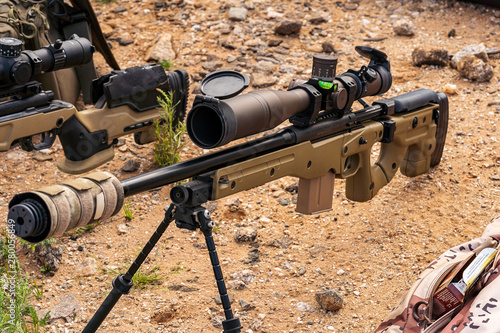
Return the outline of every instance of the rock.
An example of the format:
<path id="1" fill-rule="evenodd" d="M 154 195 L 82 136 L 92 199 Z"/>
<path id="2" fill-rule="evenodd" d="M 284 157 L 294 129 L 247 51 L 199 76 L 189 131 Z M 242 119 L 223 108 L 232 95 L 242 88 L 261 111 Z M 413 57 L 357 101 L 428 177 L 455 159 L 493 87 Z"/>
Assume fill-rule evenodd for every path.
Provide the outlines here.
<path id="1" fill-rule="evenodd" d="M 122 166 L 121 170 L 125 172 L 133 172 L 137 170 L 140 166 L 140 162 L 135 160 L 129 160 Z"/>
<path id="2" fill-rule="evenodd" d="M 326 41 L 324 42 L 323 42 L 321 46 L 322 48 L 322 52 L 327 53 L 334 53 L 336 52 L 333 43 Z"/>
<path id="3" fill-rule="evenodd" d="M 244 262 L 247 264 L 253 264 L 259 262 L 260 262 L 260 253 L 258 249 L 253 249 L 248 252 L 248 261 Z"/>
<path id="4" fill-rule="evenodd" d="M 457 86 L 453 84 L 449 84 L 449 83 L 445 85 L 443 91 L 444 93 L 449 95 L 453 95 L 457 93 Z"/>
<path id="5" fill-rule="evenodd" d="M 33 155 L 33 159 L 34 159 L 40 162 L 51 160 L 54 159 L 49 154 L 38 152 L 37 152 Z"/>
<path id="6" fill-rule="evenodd" d="M 285 191 L 286 191 L 293 194 L 298 193 L 298 182 L 291 184 L 285 187 Z"/>
<path id="7" fill-rule="evenodd" d="M 119 5 L 119 6 L 111 11 L 114 13 L 121 13 L 127 11 L 127 8 L 125 6 L 121 5 Z"/>
<path id="8" fill-rule="evenodd" d="M 446 66 L 448 63 L 448 52 L 445 48 L 437 49 L 425 50 L 422 48 L 416 48 L 412 54 L 413 65 L 417 66 L 428 65 Z"/>
<path id="9" fill-rule="evenodd" d="M 231 279 L 236 280 L 242 281 L 247 285 L 253 282 L 257 277 L 253 271 L 248 269 L 242 271 L 231 274 L 230 277 Z"/>
<path id="10" fill-rule="evenodd" d="M 272 86 L 277 83 L 278 79 L 277 77 L 263 74 L 264 73 L 254 73 L 252 76 L 252 86 L 256 88 L 264 88 Z"/>
<path id="11" fill-rule="evenodd" d="M 315 298 L 316 300 L 320 306 L 322 308 L 329 311 L 336 311 L 342 308 L 343 306 L 343 300 L 340 294 L 336 291 L 332 289 L 326 289 L 328 290 L 321 291 L 316 293 Z"/>
<path id="12" fill-rule="evenodd" d="M 279 198 L 278 201 L 279 204 L 283 206 L 288 206 L 290 204 L 291 200 L 290 198 Z"/>
<path id="13" fill-rule="evenodd" d="M 411 21 L 402 19 L 395 22 L 393 26 L 393 31 L 399 36 L 414 36 L 415 34 L 415 27 L 413 23 Z"/>
<path id="14" fill-rule="evenodd" d="M 301 312 L 308 312 L 312 313 L 315 310 L 313 305 L 309 303 L 303 302 L 298 302 L 296 306 L 296 309 Z"/>
<path id="15" fill-rule="evenodd" d="M 221 61 L 215 60 L 213 61 L 203 62 L 202 65 L 203 68 L 209 72 L 213 72 L 217 70 L 223 66 L 223 64 Z"/>
<path id="16" fill-rule="evenodd" d="M 84 259 L 83 262 L 76 266 L 74 273 L 74 277 L 83 277 L 92 276 L 97 274 L 97 269 L 96 260 L 93 258 L 88 258 Z"/>
<path id="17" fill-rule="evenodd" d="M 212 325 L 217 328 L 222 329 L 223 327 L 222 323 L 225 321 L 225 317 L 221 316 L 214 316 L 212 319 Z"/>
<path id="18" fill-rule="evenodd" d="M 457 52 L 452 58 L 450 62 L 450 66 L 453 68 L 457 68 L 458 63 L 466 54 L 472 55 L 484 61 L 484 62 L 488 62 L 488 57 L 485 46 L 482 42 L 481 44 L 469 45 Z"/>
<path id="19" fill-rule="evenodd" d="M 241 227 L 243 228 L 238 228 L 235 232 L 234 238 L 236 242 L 252 242 L 256 239 L 257 235 L 257 229 L 253 227 Z"/>
<path id="20" fill-rule="evenodd" d="M 243 21 L 246 19 L 247 15 L 247 9 L 243 7 L 233 7 L 229 9 L 228 17 L 230 21 Z"/>
<path id="21" fill-rule="evenodd" d="M 326 17 L 319 15 L 312 17 L 309 20 L 310 23 L 314 25 L 315 25 L 328 22 L 328 19 Z"/>
<path id="22" fill-rule="evenodd" d="M 225 206 L 227 206 L 231 208 L 233 207 L 238 208 L 240 206 L 241 202 L 239 198 L 240 197 L 234 197 L 226 200 Z"/>
<path id="23" fill-rule="evenodd" d="M 160 62 L 163 61 L 172 60 L 176 58 L 176 54 L 172 46 L 172 36 L 169 34 L 163 34 L 159 39 L 153 47 L 149 49 L 146 55 L 146 61 L 156 61 Z"/>
<path id="24" fill-rule="evenodd" d="M 493 77 L 493 67 L 487 64 L 479 58 L 471 54 L 466 54 L 458 61 L 457 65 L 457 69 L 461 75 L 465 77 L 470 80 L 473 80 L 479 82 L 485 82 L 490 81 Z"/>
<path id="25" fill-rule="evenodd" d="M 63 250 L 59 247 L 54 247 L 50 244 L 46 245 L 39 245 L 35 246 L 34 254 L 36 259 L 50 272 L 55 272 L 58 270 L 60 263 L 62 259 L 62 254 Z"/>
<path id="26" fill-rule="evenodd" d="M 120 38 L 117 38 L 118 43 L 123 46 L 126 46 L 134 43 L 134 40 L 130 39 L 127 39 L 119 37 Z"/>
<path id="27" fill-rule="evenodd" d="M 283 41 L 282 39 L 270 39 L 268 43 L 268 46 L 272 47 L 276 47 L 280 45 Z"/>
<path id="28" fill-rule="evenodd" d="M 246 286 L 246 285 L 243 281 L 237 280 L 228 280 L 227 284 L 230 289 L 239 290 L 243 290 Z"/>
<path id="29" fill-rule="evenodd" d="M 262 330 L 263 321 L 259 319 L 255 318 L 257 319 L 252 320 L 252 321 L 249 326 L 250 329 L 255 332 L 258 332 Z"/>
<path id="30" fill-rule="evenodd" d="M 301 29 L 302 25 L 302 22 L 297 20 L 283 20 L 276 25 L 274 29 L 275 33 L 281 35 L 289 35 L 295 33 L 299 33 Z"/>
<path id="31" fill-rule="evenodd" d="M 25 160 L 27 157 L 28 156 L 27 152 L 19 150 L 13 150 L 15 151 L 11 151 L 7 152 L 7 156 L 6 156 L 8 160 Z"/>
<path id="32" fill-rule="evenodd" d="M 77 301 L 75 295 L 71 294 L 61 295 L 60 298 L 61 301 L 55 305 L 52 309 L 48 310 L 44 310 L 38 311 L 38 317 L 43 318 L 47 312 L 51 311 L 49 314 L 50 318 L 47 322 L 51 323 L 59 319 L 63 319 L 67 322 L 72 322 L 81 306 L 81 303 Z"/>
<path id="33" fill-rule="evenodd" d="M 114 29 L 110 26 L 107 24 L 103 22 L 104 23 L 100 23 L 100 26 L 104 36 L 108 38 L 113 35 L 114 31 Z"/>
<path id="34" fill-rule="evenodd" d="M 214 298 L 214 300 L 217 305 L 221 305 L 222 304 L 221 297 L 218 293 Z M 232 304 L 234 301 L 234 294 L 231 292 L 229 292 L 227 293 L 229 301 Z"/>
<path id="35" fill-rule="evenodd" d="M 456 30 L 454 29 L 452 29 L 448 32 L 448 36 L 449 38 L 457 36 L 456 35 Z"/>
<path id="36" fill-rule="evenodd" d="M 272 240 L 265 244 L 268 246 L 280 248 L 284 248 L 285 249 L 289 247 L 291 243 L 291 242 L 288 236 L 283 236 L 285 237 L 280 237 L 282 238 Z"/>
<path id="37" fill-rule="evenodd" d="M 240 299 L 239 302 L 240 307 L 242 311 L 249 311 L 255 309 L 255 306 L 248 302 L 242 299 Z"/>
<path id="38" fill-rule="evenodd" d="M 118 235 L 121 235 L 130 233 L 130 228 L 125 224 L 119 224 L 117 227 L 118 231 Z"/>

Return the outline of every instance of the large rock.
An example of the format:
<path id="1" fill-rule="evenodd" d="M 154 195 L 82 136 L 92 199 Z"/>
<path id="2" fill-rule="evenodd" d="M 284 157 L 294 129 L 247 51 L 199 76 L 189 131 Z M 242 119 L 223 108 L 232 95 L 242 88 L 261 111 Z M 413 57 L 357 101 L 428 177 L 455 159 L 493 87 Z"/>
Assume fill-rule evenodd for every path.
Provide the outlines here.
<path id="1" fill-rule="evenodd" d="M 427 50 L 422 48 L 416 48 L 412 54 L 412 60 L 414 65 L 417 66 L 428 65 L 447 66 L 449 57 L 448 52 L 445 48 Z"/>
<path id="2" fill-rule="evenodd" d="M 247 9 L 243 7 L 233 7 L 229 9 L 228 18 L 232 21 L 243 21 L 246 19 L 247 15 Z"/>
<path id="3" fill-rule="evenodd" d="M 466 55 L 472 55 L 484 61 L 485 63 L 488 62 L 488 56 L 487 54 L 485 45 L 483 43 L 479 44 L 469 45 L 457 52 L 452 58 L 450 62 L 450 66 L 453 68 L 457 68 L 457 65 L 460 60 Z"/>
<path id="4" fill-rule="evenodd" d="M 149 49 L 146 55 L 146 61 L 156 61 L 160 62 L 163 61 L 172 60 L 176 58 L 176 54 L 173 49 L 172 42 L 172 36 L 169 34 L 163 34 L 159 39 L 154 46 Z"/>
<path id="5" fill-rule="evenodd" d="M 35 247 L 34 255 L 41 264 L 47 269 L 52 272 L 54 272 L 58 270 L 60 263 L 62 259 L 62 252 L 63 252 L 62 248 L 54 247 L 50 244 L 46 245 L 39 245 Z"/>
<path id="6" fill-rule="evenodd" d="M 315 298 L 318 303 L 320 306 L 322 308 L 329 311 L 336 311 L 342 308 L 343 306 L 343 300 L 341 296 L 337 291 L 330 289 L 322 291 L 316 293 Z"/>
<path id="7" fill-rule="evenodd" d="M 76 266 L 74 273 L 74 277 L 83 277 L 92 276 L 97 274 L 97 269 L 96 260 L 90 257 L 85 259 L 84 258 L 83 262 Z"/>
<path id="8" fill-rule="evenodd" d="M 399 20 L 395 22 L 393 26 L 393 31 L 397 34 L 395 35 L 404 36 L 414 36 L 415 34 L 415 27 L 413 23 L 411 21 L 407 20 Z"/>
<path id="9" fill-rule="evenodd" d="M 238 228 L 235 233 L 234 238 L 236 242 L 252 242 L 256 239 L 257 235 L 257 229 L 253 227 L 241 227 L 243 228 Z"/>
<path id="10" fill-rule="evenodd" d="M 461 75 L 465 77 L 470 80 L 473 80 L 479 82 L 485 82 L 490 81 L 493 77 L 493 67 L 487 64 L 481 59 L 471 54 L 466 54 L 458 61 L 457 65 L 457 69 Z"/>
<path id="11" fill-rule="evenodd" d="M 300 31 L 302 26 L 302 22 L 297 20 L 283 20 L 276 25 L 274 29 L 275 33 L 281 35 L 288 35 L 301 32 Z"/>

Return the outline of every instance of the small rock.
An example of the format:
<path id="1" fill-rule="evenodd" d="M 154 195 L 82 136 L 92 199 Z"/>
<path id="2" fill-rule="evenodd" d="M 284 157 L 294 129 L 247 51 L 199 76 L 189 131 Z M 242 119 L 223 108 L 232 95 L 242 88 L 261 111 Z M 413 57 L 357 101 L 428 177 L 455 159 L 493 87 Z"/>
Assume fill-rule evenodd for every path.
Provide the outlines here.
<path id="1" fill-rule="evenodd" d="M 488 102 L 487 106 L 493 106 L 500 105 L 500 99 L 497 99 L 493 100 L 489 102 Z"/>
<path id="2" fill-rule="evenodd" d="M 59 319 L 63 319 L 67 322 L 72 322 L 81 306 L 80 301 L 79 303 L 74 294 L 68 294 L 60 296 L 61 301 L 54 306 L 49 312 L 50 318 L 47 322 L 51 323 Z M 43 318 L 48 311 L 49 310 L 42 310 L 37 312 L 39 317 Z"/>
<path id="3" fill-rule="evenodd" d="M 277 239 L 272 240 L 266 243 L 267 247 L 268 246 L 279 248 L 283 248 L 285 249 L 289 247 L 291 243 L 291 241 L 288 236 L 284 236 L 284 237 Z"/>
<path id="4" fill-rule="evenodd" d="M 336 52 L 333 43 L 326 41 L 322 43 L 322 52 L 327 53 L 334 53 Z"/>
<path id="5" fill-rule="evenodd" d="M 109 38 L 109 37 L 113 35 L 114 31 L 114 29 L 110 26 L 107 24 L 103 23 L 100 23 L 101 30 L 104 36 Z"/>
<path id="6" fill-rule="evenodd" d="M 130 39 L 121 38 L 117 38 L 118 43 L 123 46 L 126 46 L 134 43 L 134 40 Z"/>
<path id="7" fill-rule="evenodd" d="M 283 20 L 276 25 L 274 29 L 275 33 L 281 35 L 289 35 L 295 33 L 299 33 L 301 29 L 302 25 L 302 22 L 297 20 Z"/>
<path id="8" fill-rule="evenodd" d="M 214 300 L 217 305 L 221 305 L 222 304 L 221 297 L 218 293 L 214 298 Z M 234 300 L 234 294 L 231 292 L 229 292 L 227 293 L 229 301 L 232 304 Z"/>
<path id="9" fill-rule="evenodd" d="M 249 251 L 248 254 L 249 263 L 255 263 L 260 261 L 260 254 L 258 249 L 253 249 Z"/>
<path id="10" fill-rule="evenodd" d="M 119 5 L 119 6 L 111 11 L 114 13 L 121 13 L 127 11 L 127 8 L 125 6 L 121 5 Z"/>
<path id="11" fill-rule="evenodd" d="M 448 63 L 448 52 L 445 48 L 437 49 L 425 50 L 421 48 L 416 48 L 412 54 L 413 65 L 417 66 L 428 65 L 446 66 Z"/>
<path id="12" fill-rule="evenodd" d="M 235 233 L 234 238 L 236 242 L 252 242 L 256 239 L 257 235 L 257 229 L 253 227 L 241 227 L 243 228 L 238 228 Z"/>
<path id="13" fill-rule="evenodd" d="M 256 332 L 258 332 L 262 330 L 263 321 L 257 318 L 253 320 L 252 321 L 249 326 L 250 329 Z"/>
<path id="14" fill-rule="evenodd" d="M 212 319 L 212 325 L 217 328 L 222 329 L 223 327 L 222 323 L 225 321 L 225 317 L 221 316 L 214 316 Z"/>
<path id="15" fill-rule="evenodd" d="M 228 280 L 227 284 L 230 289 L 239 290 L 243 290 L 246 286 L 246 285 L 243 281 L 237 280 Z"/>
<path id="16" fill-rule="evenodd" d="M 34 159 L 41 162 L 50 160 L 54 159 L 49 154 L 38 152 L 37 152 L 33 155 L 33 159 Z"/>
<path id="17" fill-rule="evenodd" d="M 92 276 L 97 274 L 97 269 L 96 260 L 93 258 L 88 258 L 84 259 L 83 262 L 76 266 L 74 273 L 74 277 L 83 277 Z"/>
<path id="18" fill-rule="evenodd" d="M 276 47 L 280 45 L 283 41 L 282 39 L 270 39 L 268 43 L 268 46 L 272 47 Z"/>
<path id="19" fill-rule="evenodd" d="M 395 22 L 393 26 L 393 31 L 399 36 L 414 36 L 415 34 L 415 27 L 413 23 L 411 21 L 402 19 Z"/>
<path id="20" fill-rule="evenodd" d="M 298 184 L 297 182 L 292 184 L 291 184 L 286 187 L 285 186 L 285 191 L 286 191 L 293 194 L 298 193 Z"/>
<path id="21" fill-rule="evenodd" d="M 288 206 L 290 204 L 291 200 L 290 198 L 279 198 L 278 201 L 279 204 L 283 206 Z"/>
<path id="22" fill-rule="evenodd" d="M 252 76 L 252 86 L 256 88 L 264 88 L 272 86 L 277 83 L 278 79 L 277 77 L 263 74 L 261 73 L 254 73 Z"/>
<path id="23" fill-rule="evenodd" d="M 315 25 L 328 22 L 328 18 L 324 16 L 320 15 L 309 18 L 309 22 L 314 25 Z"/>
<path id="24" fill-rule="evenodd" d="M 46 245 L 39 245 L 35 246 L 34 254 L 36 259 L 46 268 L 51 272 L 54 272 L 58 270 L 60 263 L 62 259 L 62 252 L 63 252 L 62 248 L 53 246 L 50 244 Z"/>
<path id="25" fill-rule="evenodd" d="M 344 270 L 342 269 L 341 269 L 337 271 L 337 275 L 341 276 L 346 274 Z"/>
<path id="26" fill-rule="evenodd" d="M 298 302 L 296 306 L 296 309 L 301 312 L 308 312 L 312 313 L 315 310 L 313 305 L 309 303 L 303 302 Z"/>
<path id="27" fill-rule="evenodd" d="M 240 307 L 242 311 L 249 311 L 255 309 L 255 306 L 248 302 L 242 299 L 240 299 L 239 302 Z"/>
<path id="28" fill-rule="evenodd" d="M 176 54 L 172 46 L 172 36 L 169 34 L 163 34 L 159 39 L 153 47 L 149 49 L 146 55 L 146 61 L 157 61 L 159 62 L 168 60 L 172 60 L 176 58 Z"/>
<path id="29" fill-rule="evenodd" d="M 7 152 L 7 156 L 6 156 L 8 160 L 24 160 L 26 159 L 28 155 L 27 152 L 23 151 L 19 151 L 13 150 L 15 151 L 11 151 Z"/>
<path id="30" fill-rule="evenodd" d="M 453 95 L 457 93 L 457 86 L 453 84 L 448 84 L 450 83 L 446 84 L 443 90 L 444 93 L 449 95 Z"/>
<path id="31" fill-rule="evenodd" d="M 230 21 L 243 21 L 246 19 L 247 15 L 247 9 L 243 7 L 233 7 L 229 9 L 228 17 Z"/>
<path id="32" fill-rule="evenodd" d="M 125 224 L 119 224 L 117 227 L 118 231 L 118 235 L 121 235 L 130 233 L 130 228 Z"/>
<path id="33" fill-rule="evenodd" d="M 448 36 L 449 38 L 457 36 L 456 35 L 456 30 L 454 29 L 452 29 L 448 32 Z"/>
<path id="34" fill-rule="evenodd" d="M 490 81 L 493 77 L 494 72 L 492 66 L 487 64 L 479 58 L 471 54 L 466 54 L 458 61 L 457 65 L 457 69 L 461 75 L 471 80 L 479 82 L 485 82 Z"/>
<path id="35" fill-rule="evenodd" d="M 249 269 L 234 273 L 230 275 L 231 279 L 235 280 L 239 280 L 244 282 L 247 285 L 253 282 L 257 277 L 253 271 Z"/>
<path id="36" fill-rule="evenodd" d="M 342 308 L 343 306 L 343 300 L 340 294 L 336 291 L 332 289 L 326 289 L 328 290 L 321 291 L 317 293 L 316 292 L 315 298 L 318 303 L 320 306 L 322 308 L 329 311 L 336 311 Z"/>
<path id="37" fill-rule="evenodd" d="M 213 72 L 217 70 L 223 66 L 223 64 L 221 61 L 213 60 L 215 61 L 210 61 L 202 63 L 202 67 L 209 72 Z"/>
<path id="38" fill-rule="evenodd" d="M 125 172 L 133 172 L 137 170 L 140 166 L 140 162 L 135 160 L 129 160 L 122 166 L 121 170 Z"/>

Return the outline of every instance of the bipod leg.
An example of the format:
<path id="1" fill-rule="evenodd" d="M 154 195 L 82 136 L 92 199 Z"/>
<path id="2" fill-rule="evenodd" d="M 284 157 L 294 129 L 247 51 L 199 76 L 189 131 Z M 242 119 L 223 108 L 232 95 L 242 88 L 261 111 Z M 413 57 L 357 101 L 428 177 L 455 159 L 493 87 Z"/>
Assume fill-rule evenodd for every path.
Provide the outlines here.
<path id="1" fill-rule="evenodd" d="M 224 320 L 222 324 L 224 333 L 240 333 L 242 327 L 239 318 L 234 318 L 223 276 L 215 246 L 212 234 L 212 230 L 214 223 L 210 218 L 209 210 L 204 210 L 196 212 L 196 218 L 205 237 L 206 243 L 217 285 L 224 311 L 226 320 Z"/>
<path id="2" fill-rule="evenodd" d="M 81 333 L 95 333 L 99 327 L 123 294 L 128 294 L 133 284 L 133 277 L 165 231 L 173 219 L 173 210 L 175 206 L 172 203 L 166 210 L 165 217 L 149 240 L 128 270 L 126 274 L 120 274 L 112 281 L 113 288 L 112 290 Z"/>

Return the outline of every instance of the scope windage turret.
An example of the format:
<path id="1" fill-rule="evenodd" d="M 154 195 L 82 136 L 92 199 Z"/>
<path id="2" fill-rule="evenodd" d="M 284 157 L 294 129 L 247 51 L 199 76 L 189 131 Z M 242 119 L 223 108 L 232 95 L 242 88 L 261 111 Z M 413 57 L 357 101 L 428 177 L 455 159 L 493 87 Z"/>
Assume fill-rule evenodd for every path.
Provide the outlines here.
<path id="1" fill-rule="evenodd" d="M 54 44 L 43 47 L 37 50 L 26 50 L 22 51 L 22 42 L 17 39 L 8 37 L 0 38 L 0 87 L 25 84 L 31 80 L 37 75 L 43 73 L 83 65 L 91 61 L 95 49 L 88 39 L 74 35 L 65 41 L 57 40 Z"/>
<path id="2" fill-rule="evenodd" d="M 313 124 L 323 115 L 331 115 L 340 117 L 351 111 L 353 102 L 363 97 L 384 94 L 392 86 L 392 79 L 389 62 L 385 53 L 371 48 L 357 46 L 356 50 L 359 54 L 370 59 L 368 66 L 362 66 L 360 70 L 350 70 L 335 77 L 337 61 L 337 57 L 325 55 L 313 56 L 313 75 L 308 81 L 302 80 L 294 80 L 287 91 L 264 90 L 241 95 L 227 99 L 219 99 L 208 96 L 196 96 L 193 106 L 187 117 L 186 123 L 189 136 L 196 145 L 203 148 L 215 148 L 226 144 L 236 139 L 259 133 L 274 128 L 288 119 L 296 126 L 305 127 Z"/>
<path id="3" fill-rule="evenodd" d="M 124 198 L 124 190 L 119 180 L 111 174 L 103 172 L 89 174 L 83 177 L 67 181 L 62 184 L 45 187 L 38 190 L 19 194 L 14 197 L 9 204 L 8 220 L 13 222 L 15 235 L 31 242 L 36 243 L 48 238 L 61 235 L 67 231 L 84 226 L 96 221 L 106 219 L 118 213 L 123 206 Z"/>

